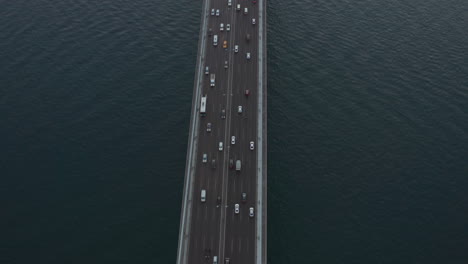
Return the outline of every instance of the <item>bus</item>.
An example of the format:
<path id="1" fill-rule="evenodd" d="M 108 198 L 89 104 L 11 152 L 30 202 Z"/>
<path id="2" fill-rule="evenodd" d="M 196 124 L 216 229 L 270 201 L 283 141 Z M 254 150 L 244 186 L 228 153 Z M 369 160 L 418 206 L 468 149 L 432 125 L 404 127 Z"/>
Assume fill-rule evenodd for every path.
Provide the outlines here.
<path id="1" fill-rule="evenodd" d="M 206 106 L 207 96 L 205 95 L 204 97 L 203 95 L 201 99 L 200 114 L 202 117 L 206 115 Z"/>

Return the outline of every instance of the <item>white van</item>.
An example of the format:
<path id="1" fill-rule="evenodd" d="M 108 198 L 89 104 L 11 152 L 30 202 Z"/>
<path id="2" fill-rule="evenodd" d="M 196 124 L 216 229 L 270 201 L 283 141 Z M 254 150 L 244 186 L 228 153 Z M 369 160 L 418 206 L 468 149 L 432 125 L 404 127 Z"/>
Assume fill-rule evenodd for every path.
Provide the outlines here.
<path id="1" fill-rule="evenodd" d="M 230 7 L 232 4 L 232 0 L 228 0 L 228 6 Z"/>
<path id="2" fill-rule="evenodd" d="M 218 258 L 219 257 L 215 256 L 213 258 L 213 264 L 218 264 Z"/>
<path id="3" fill-rule="evenodd" d="M 216 46 L 218 45 L 218 35 L 214 35 L 213 40 L 213 45 Z"/>
<path id="4" fill-rule="evenodd" d="M 244 13 L 245 15 L 248 14 L 248 8 L 246 6 L 244 9 Z"/>
<path id="5" fill-rule="evenodd" d="M 201 191 L 201 202 L 206 202 L 206 191 L 207 190 L 203 189 Z"/>

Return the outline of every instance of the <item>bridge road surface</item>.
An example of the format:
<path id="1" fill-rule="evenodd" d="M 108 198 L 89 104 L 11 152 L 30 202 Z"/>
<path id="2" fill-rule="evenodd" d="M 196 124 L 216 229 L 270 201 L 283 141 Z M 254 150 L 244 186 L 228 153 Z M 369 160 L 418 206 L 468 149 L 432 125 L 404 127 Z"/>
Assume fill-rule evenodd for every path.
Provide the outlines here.
<path id="1" fill-rule="evenodd" d="M 211 72 L 216 74 L 216 87 L 210 87 L 210 75 L 203 75 L 202 94 L 207 96 L 207 113 L 205 117 L 199 117 L 198 140 L 195 164 L 194 184 L 192 195 L 192 207 L 188 259 L 187 263 L 212 263 L 213 256 L 218 256 L 218 263 L 224 263 L 224 258 L 230 258 L 232 263 L 255 263 L 256 235 L 255 217 L 249 218 L 249 207 L 255 207 L 256 195 L 256 150 L 249 150 L 249 142 L 254 141 L 257 146 L 257 97 L 258 60 L 257 56 L 258 44 L 258 32 L 257 25 L 252 25 L 252 18 L 258 19 L 258 6 L 247 0 L 233 0 L 230 8 L 227 4 L 227 0 L 207 0 L 210 13 L 212 8 L 220 10 L 220 17 L 209 15 L 207 27 L 213 29 L 213 35 L 218 35 L 218 46 L 213 46 L 213 37 L 207 38 L 205 44 L 205 55 L 204 66 L 209 66 Z M 229 159 L 242 161 L 241 173 L 229 168 Z M 205 203 L 200 202 L 200 193 L 203 188 L 207 191 L 207 199 Z M 247 192 L 247 203 L 241 203 L 241 192 Z M 240 203 L 240 214 L 234 214 L 234 203 Z M 206 126 L 208 122 L 212 122 L 212 132 L 206 132 Z M 208 163 L 202 164 L 202 157 L 205 152 L 208 156 Z M 226 119 L 221 119 L 221 109 L 226 109 Z M 218 143 L 223 141 L 224 151 L 218 151 Z M 243 108 L 243 114 L 237 114 L 237 108 L 240 104 Z M 206 249 L 210 249 L 210 260 L 205 259 Z M 233 135 L 237 138 L 234 146 L 230 142 Z M 234 54 L 234 45 L 239 45 L 239 52 Z M 220 206 L 216 200 L 217 196 L 223 197 Z M 228 49 L 223 48 L 224 39 L 228 41 Z M 250 89 L 250 96 L 246 97 L 244 93 L 246 89 Z M 246 52 L 251 52 L 251 60 L 246 59 Z M 228 70 L 223 67 L 225 59 L 229 64 Z M 215 158 L 216 168 L 212 169 L 211 162 Z M 241 11 L 236 11 L 237 3 L 241 3 Z M 231 30 L 226 32 L 226 24 L 231 24 Z M 220 32 L 220 23 L 224 24 L 225 30 Z M 246 41 L 247 32 L 251 35 L 250 41 Z M 244 7 L 248 7 L 248 14 L 244 15 Z"/>

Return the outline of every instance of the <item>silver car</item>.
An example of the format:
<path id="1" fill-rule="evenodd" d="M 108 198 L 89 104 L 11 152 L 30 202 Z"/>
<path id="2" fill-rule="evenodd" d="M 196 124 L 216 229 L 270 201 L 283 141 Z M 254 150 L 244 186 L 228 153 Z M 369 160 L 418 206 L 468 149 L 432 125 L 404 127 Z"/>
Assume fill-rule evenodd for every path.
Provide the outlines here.
<path id="1" fill-rule="evenodd" d="M 250 218 L 254 217 L 254 208 L 252 207 L 250 207 L 249 212 L 249 217 L 252 217 Z"/>
<path id="2" fill-rule="evenodd" d="M 215 14 L 215 9 L 211 9 L 211 15 L 214 16 Z"/>
<path id="3" fill-rule="evenodd" d="M 252 25 L 255 25 L 256 23 L 256 19 L 254 18 L 252 18 Z"/>
<path id="4" fill-rule="evenodd" d="M 216 16 L 218 16 L 219 18 L 220 14 L 220 10 L 218 8 L 216 11 Z"/>
<path id="5" fill-rule="evenodd" d="M 240 115 L 243 111 L 242 106 L 238 106 L 238 112 Z"/>
<path id="6" fill-rule="evenodd" d="M 235 136 L 232 136 L 231 139 L 231 144 L 234 145 L 236 140 Z"/>
<path id="7" fill-rule="evenodd" d="M 239 50 L 239 49 L 238 45 L 235 45 L 234 47 L 234 51 L 236 54 Z"/>
<path id="8" fill-rule="evenodd" d="M 254 150 L 254 143 L 252 140 L 250 143 L 250 150 Z"/>
<path id="9" fill-rule="evenodd" d="M 203 160 L 202 161 L 203 163 L 207 163 L 207 155 L 205 152 L 203 155 Z"/>
<path id="10" fill-rule="evenodd" d="M 250 52 L 248 52 L 246 53 L 246 57 L 249 61 L 251 57 L 251 56 Z"/>
<path id="11" fill-rule="evenodd" d="M 239 214 L 239 204 L 235 204 L 235 214 Z"/>
<path id="12" fill-rule="evenodd" d="M 223 143 L 221 142 L 219 142 L 219 151 L 223 151 Z"/>
<path id="13" fill-rule="evenodd" d="M 231 28 L 229 23 L 228 25 L 227 23 L 226 27 L 226 31 L 230 31 Z"/>

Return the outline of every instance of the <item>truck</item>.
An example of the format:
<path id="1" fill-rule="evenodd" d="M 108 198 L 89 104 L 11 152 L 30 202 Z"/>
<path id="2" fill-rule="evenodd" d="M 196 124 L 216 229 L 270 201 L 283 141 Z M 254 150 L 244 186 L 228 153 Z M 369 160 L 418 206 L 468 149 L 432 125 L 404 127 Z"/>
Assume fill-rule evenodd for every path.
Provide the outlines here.
<path id="1" fill-rule="evenodd" d="M 213 87 L 215 86 L 215 74 L 211 74 L 210 77 L 210 86 Z"/>
<path id="2" fill-rule="evenodd" d="M 240 171 L 241 169 L 241 162 L 242 161 L 238 160 L 236 162 L 236 171 Z"/>

